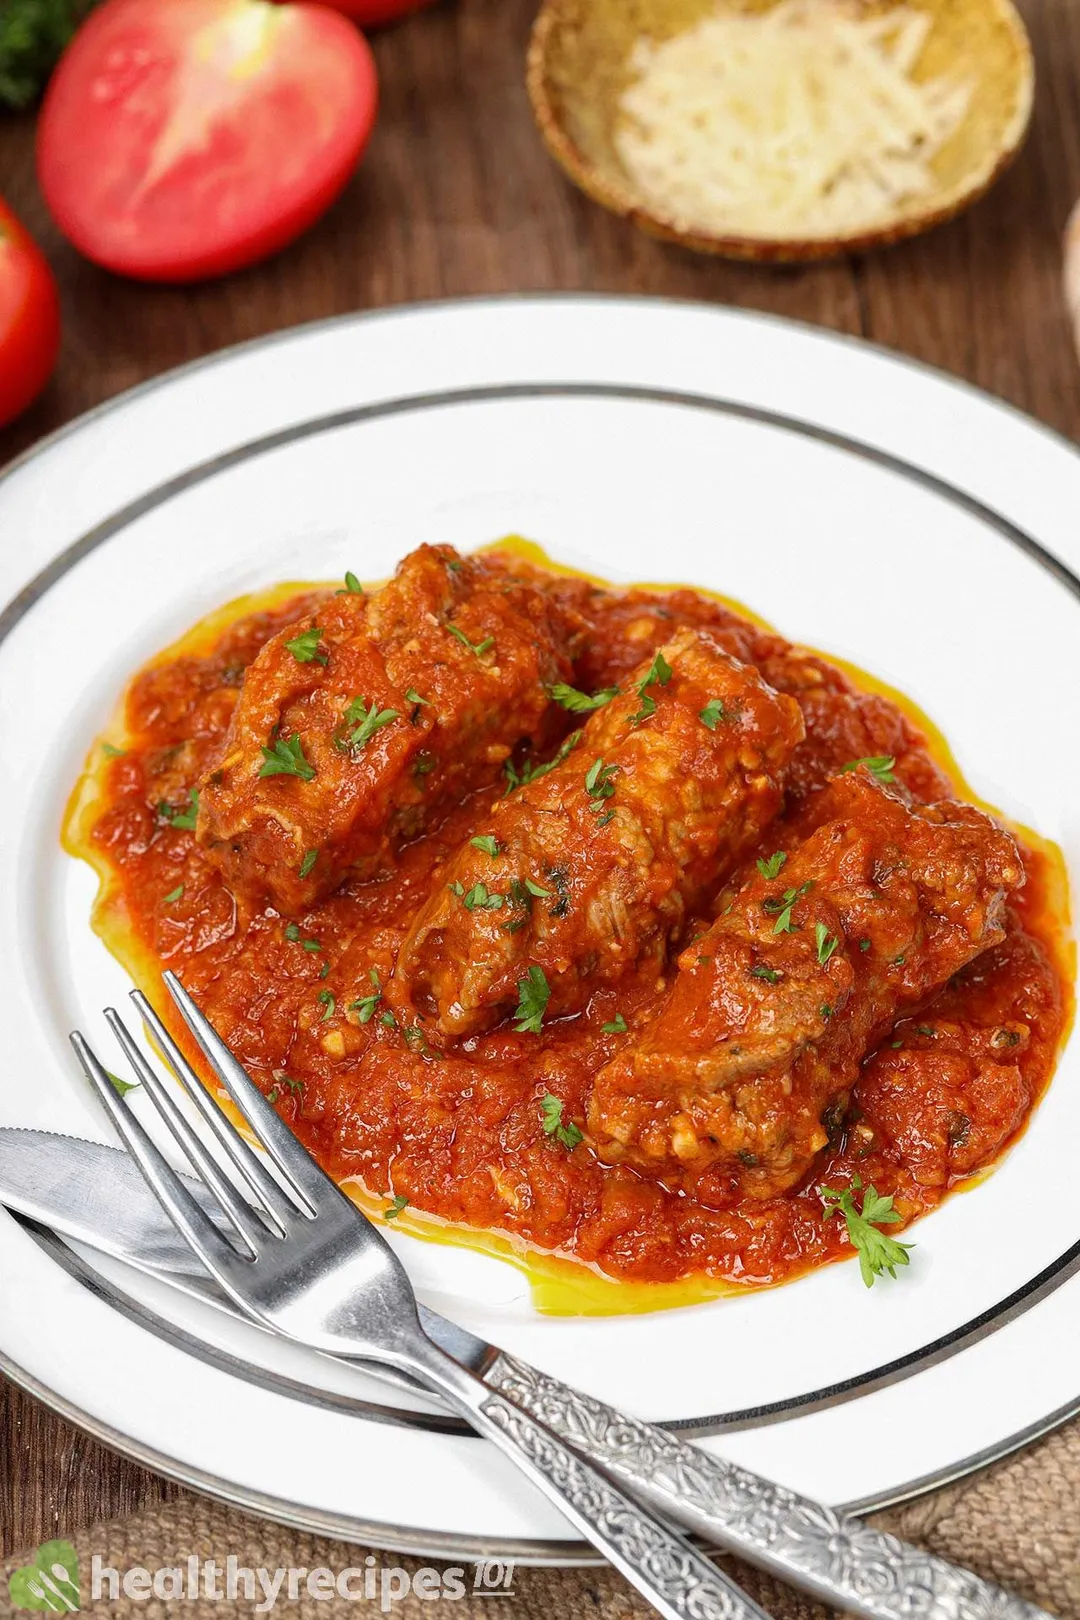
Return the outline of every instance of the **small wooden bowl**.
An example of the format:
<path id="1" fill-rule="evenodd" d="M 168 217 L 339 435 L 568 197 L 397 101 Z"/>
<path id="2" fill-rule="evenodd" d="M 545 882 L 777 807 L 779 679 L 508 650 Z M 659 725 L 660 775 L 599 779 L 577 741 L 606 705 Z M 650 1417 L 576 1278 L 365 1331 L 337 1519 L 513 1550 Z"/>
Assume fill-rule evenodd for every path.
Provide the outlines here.
<path id="1" fill-rule="evenodd" d="M 700 252 L 732 258 L 777 262 L 812 260 L 882 246 L 919 233 L 951 217 L 985 192 L 1021 147 L 1030 119 L 1034 90 L 1034 64 L 1029 38 L 1011 0 L 904 0 L 909 7 L 931 14 L 933 22 L 916 76 L 934 77 L 948 71 L 973 80 L 974 88 L 964 123 L 931 163 L 939 189 L 898 206 L 893 217 L 852 235 L 796 238 L 710 234 L 659 212 L 636 192 L 617 155 L 614 139 L 620 99 L 632 76 L 628 59 L 639 36 L 665 40 L 716 11 L 716 0 L 545 0 L 533 29 L 527 67 L 527 88 L 545 145 L 570 178 L 593 199 L 650 234 Z M 745 0 L 740 9 L 767 10 L 776 0 Z"/>

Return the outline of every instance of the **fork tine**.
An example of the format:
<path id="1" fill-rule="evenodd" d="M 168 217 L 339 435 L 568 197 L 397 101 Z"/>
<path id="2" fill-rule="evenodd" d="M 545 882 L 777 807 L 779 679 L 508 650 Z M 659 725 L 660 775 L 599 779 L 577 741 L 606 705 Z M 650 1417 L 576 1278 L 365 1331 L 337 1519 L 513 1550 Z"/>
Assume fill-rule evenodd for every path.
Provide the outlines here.
<path id="1" fill-rule="evenodd" d="M 166 970 L 163 979 L 189 1029 L 223 1085 L 260 1142 L 311 1215 L 317 1215 L 319 1201 L 332 1194 L 335 1200 L 343 1196 L 267 1101 L 175 975 Z"/>
<path id="2" fill-rule="evenodd" d="M 150 1189 L 193 1250 L 216 1275 L 231 1268 L 242 1258 L 198 1205 L 130 1109 L 119 1097 L 108 1074 L 80 1032 L 76 1031 L 69 1036 L 80 1065 Z"/>
<path id="3" fill-rule="evenodd" d="M 148 1095 L 195 1170 L 214 1194 L 249 1253 L 250 1258 L 255 1259 L 269 1234 L 261 1219 L 238 1193 L 180 1109 L 174 1097 L 148 1062 L 115 1010 L 108 1007 L 104 1016 Z M 284 1236 L 283 1230 L 276 1235 Z"/>
<path id="4" fill-rule="evenodd" d="M 254 1198 L 281 1232 L 285 1230 L 285 1216 L 296 1213 L 296 1203 L 263 1165 L 192 1068 L 157 1013 L 141 991 L 133 990 L 131 999 L 159 1046 L 166 1061 L 176 1078 L 199 1111 L 205 1123 L 213 1133 Z"/>

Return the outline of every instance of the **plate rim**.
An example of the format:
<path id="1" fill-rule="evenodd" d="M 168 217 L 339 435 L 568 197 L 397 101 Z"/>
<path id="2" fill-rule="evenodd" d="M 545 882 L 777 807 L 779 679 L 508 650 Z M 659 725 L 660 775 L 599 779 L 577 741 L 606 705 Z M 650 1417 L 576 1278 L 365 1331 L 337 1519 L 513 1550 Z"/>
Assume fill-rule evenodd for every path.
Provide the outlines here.
<path id="1" fill-rule="evenodd" d="M 466 306 L 552 304 L 616 306 L 628 310 L 661 305 L 802 333 L 869 351 L 963 392 L 972 402 L 990 403 L 1077 457 L 1077 447 L 1055 429 L 1031 417 L 1007 401 L 931 365 L 853 335 L 761 312 L 733 310 L 696 300 L 605 295 L 601 293 L 540 293 L 523 296 L 507 294 L 447 299 L 337 315 L 280 329 L 196 358 L 123 391 L 55 430 L 0 470 L 0 484 L 88 424 L 194 372 L 277 343 L 309 337 L 326 328 L 388 320 Z M 307 1509 L 242 1488 L 180 1464 L 115 1431 L 40 1384 L 36 1377 L 0 1351 L 0 1367 L 16 1383 L 110 1447 L 192 1487 L 304 1529 L 314 1527 L 348 1540 L 365 1537 L 388 1550 L 432 1550 L 482 1556 L 496 1544 L 504 1552 L 513 1545 L 521 1562 L 582 1563 L 581 1543 L 532 1541 L 517 1543 L 503 1537 L 480 1540 L 428 1531 L 418 1532 Z M 804 432 L 910 476 L 975 511 L 1079 596 L 1080 582 L 1065 563 L 1008 518 L 940 476 L 866 442 L 854 440 L 809 420 L 728 400 L 728 412 Z M 891 1491 L 887 1497 L 848 1504 L 858 1512 L 886 1506 L 936 1488 L 1001 1457 L 1063 1423 L 1080 1408 L 1080 1397 L 1039 1421 L 960 1462 Z M 442 390 L 446 403 L 465 403 L 469 398 L 569 392 L 628 396 L 723 410 L 723 397 L 644 387 L 595 384 L 564 385 L 539 383 Z M 310 418 L 217 455 L 165 482 L 97 524 L 82 539 L 99 533 L 102 541 L 137 515 L 135 508 L 189 482 L 193 471 L 209 476 L 222 460 L 245 459 L 267 440 L 281 442 L 333 425 L 333 418 Z M 1 635 L 47 590 L 55 564 L 65 558 L 65 569 L 85 552 L 77 540 L 22 587 L 0 613 Z M 387 399 L 333 415 L 340 422 L 386 411 Z M 435 389 L 397 405 L 434 403 Z M 1054 1266 L 1055 1272 L 1076 1251 L 1070 1251 Z"/>

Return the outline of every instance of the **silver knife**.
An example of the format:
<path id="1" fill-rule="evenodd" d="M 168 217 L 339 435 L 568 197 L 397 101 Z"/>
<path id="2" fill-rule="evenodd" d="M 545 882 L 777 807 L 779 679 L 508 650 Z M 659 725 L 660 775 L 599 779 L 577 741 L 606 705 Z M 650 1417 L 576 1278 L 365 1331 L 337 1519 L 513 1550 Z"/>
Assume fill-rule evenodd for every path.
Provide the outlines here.
<path id="1" fill-rule="evenodd" d="M 622 1414 L 518 1360 L 421 1305 L 423 1328 L 446 1352 L 485 1377 L 488 1384 L 538 1418 L 669 1519 L 820 1600 L 871 1620 L 904 1620 L 916 1613 L 924 1620 L 1052 1620 L 1045 1612 L 964 1570 L 710 1454 L 664 1430 Z M 80 1139 L 31 1130 L 0 1128 L 0 1205 L 247 1320 L 218 1290 L 154 1199 L 133 1162 L 121 1150 Z M 373 1376 L 418 1390 L 408 1377 L 363 1365 Z M 190 1182 L 191 1190 L 206 1206 L 201 1184 Z"/>

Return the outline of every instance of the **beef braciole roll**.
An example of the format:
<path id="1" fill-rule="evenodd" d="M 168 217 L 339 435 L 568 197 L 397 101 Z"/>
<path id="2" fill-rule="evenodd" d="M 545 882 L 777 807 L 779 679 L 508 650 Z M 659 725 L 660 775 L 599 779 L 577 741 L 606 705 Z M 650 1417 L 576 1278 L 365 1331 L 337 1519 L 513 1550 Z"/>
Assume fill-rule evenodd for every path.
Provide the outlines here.
<path id="1" fill-rule="evenodd" d="M 619 691 L 603 694 L 570 750 L 495 805 L 489 819 L 443 869 L 439 888 L 421 912 L 399 955 L 397 974 L 420 1015 L 434 1014 L 442 1037 L 459 1037 L 486 1029 L 514 1010 L 523 978 L 535 985 L 549 1017 L 581 1008 L 594 990 L 651 961 L 657 972 L 689 909 L 753 847 L 781 805 L 785 765 L 804 734 L 798 705 L 772 691 L 754 670 L 726 656 L 706 632 L 686 631 L 671 641 Z"/>
<path id="2" fill-rule="evenodd" d="M 743 1197 L 769 1198 L 799 1182 L 826 1141 L 825 1110 L 844 1106 L 863 1059 L 887 1034 L 899 1013 L 912 1009 L 976 956 L 1002 939 L 1006 895 L 1024 882 L 1024 868 L 1013 839 L 980 810 L 957 801 L 915 807 L 878 783 L 865 767 L 834 780 L 818 797 L 812 829 L 789 849 L 758 860 L 731 894 L 713 925 L 682 952 L 673 989 L 653 1024 L 598 1072 L 587 1118 L 599 1154 L 675 1178 L 712 1171 Z"/>
<path id="3" fill-rule="evenodd" d="M 200 783 L 197 834 L 233 890 L 294 914 L 336 888 L 349 874 L 367 880 L 391 867 L 396 848 L 429 828 L 470 790 L 492 782 L 521 738 L 543 745 L 565 728 L 565 716 L 550 703 L 549 687 L 568 678 L 577 626 L 574 618 L 504 559 L 459 556 L 450 546 L 424 547 L 406 557 L 389 583 L 369 596 L 358 590 L 329 595 L 313 612 L 269 641 L 248 668 L 219 760 Z"/>

